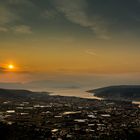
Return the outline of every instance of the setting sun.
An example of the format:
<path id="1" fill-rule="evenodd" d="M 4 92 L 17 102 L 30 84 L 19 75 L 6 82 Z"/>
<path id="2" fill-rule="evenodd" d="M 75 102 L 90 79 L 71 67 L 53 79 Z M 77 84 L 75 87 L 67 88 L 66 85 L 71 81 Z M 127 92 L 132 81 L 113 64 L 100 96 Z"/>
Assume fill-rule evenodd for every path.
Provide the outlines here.
<path id="1" fill-rule="evenodd" d="M 9 63 L 8 68 L 11 70 L 15 68 L 14 65 L 10 64 Z"/>

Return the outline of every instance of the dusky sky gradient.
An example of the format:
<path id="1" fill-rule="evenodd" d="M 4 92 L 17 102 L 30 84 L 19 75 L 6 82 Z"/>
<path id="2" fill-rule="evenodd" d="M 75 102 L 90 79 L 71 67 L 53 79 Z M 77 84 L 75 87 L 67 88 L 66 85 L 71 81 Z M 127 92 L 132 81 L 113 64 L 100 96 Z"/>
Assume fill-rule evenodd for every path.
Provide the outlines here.
<path id="1" fill-rule="evenodd" d="M 140 0 L 0 0 L 0 79 L 1 85 L 16 82 L 21 84 L 28 82 L 28 86 L 33 84 L 40 88 L 50 86 L 67 88 L 68 87 L 77 88 L 82 87 L 85 85 L 89 87 L 100 86 L 114 84 L 140 84 L 140 31 Z M 15 67 L 15 71 L 7 71 L 7 65 L 12 63 Z"/>

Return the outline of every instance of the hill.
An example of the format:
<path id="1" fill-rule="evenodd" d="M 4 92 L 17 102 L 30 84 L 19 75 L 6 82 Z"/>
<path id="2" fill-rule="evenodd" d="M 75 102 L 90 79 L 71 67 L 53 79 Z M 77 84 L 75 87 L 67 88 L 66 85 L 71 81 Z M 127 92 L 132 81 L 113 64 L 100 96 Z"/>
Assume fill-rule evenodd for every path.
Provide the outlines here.
<path id="1" fill-rule="evenodd" d="M 87 92 L 94 93 L 95 96 L 100 97 L 107 99 L 115 99 L 119 100 L 117 99 L 130 100 L 140 100 L 140 85 L 122 85 L 118 86 L 112 86 L 100 88 L 98 89 L 90 90 Z"/>
<path id="2" fill-rule="evenodd" d="M 0 89 L 0 98 L 6 98 L 19 99 L 23 99 L 38 98 L 42 98 L 43 99 L 47 97 L 49 93 L 47 92 L 34 92 L 26 90 L 20 90 L 6 89 Z"/>

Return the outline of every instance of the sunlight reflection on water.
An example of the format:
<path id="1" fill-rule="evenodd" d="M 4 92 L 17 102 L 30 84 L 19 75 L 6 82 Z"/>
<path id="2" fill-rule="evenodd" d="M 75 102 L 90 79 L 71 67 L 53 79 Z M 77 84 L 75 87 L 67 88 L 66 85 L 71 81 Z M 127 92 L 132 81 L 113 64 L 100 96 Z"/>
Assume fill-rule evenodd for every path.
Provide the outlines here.
<path id="1" fill-rule="evenodd" d="M 49 95 L 53 95 L 66 96 L 72 96 L 77 97 L 91 99 L 95 99 L 102 100 L 104 99 L 96 96 L 94 96 L 94 93 L 85 92 L 87 91 L 87 89 L 89 90 L 91 88 L 88 88 L 84 89 L 85 88 L 81 89 L 62 89 L 50 88 L 52 89 L 48 89 L 46 90 L 52 93 Z M 140 101 L 134 101 L 131 103 L 140 105 Z"/>
<path id="2" fill-rule="evenodd" d="M 83 98 L 93 99 L 97 99 L 101 100 L 103 98 L 101 98 L 94 96 L 95 95 L 87 92 L 86 93 L 86 89 L 63 89 L 59 90 L 55 90 L 51 91 L 54 92 L 50 94 L 52 95 L 56 95 L 65 96 L 73 96 Z"/>

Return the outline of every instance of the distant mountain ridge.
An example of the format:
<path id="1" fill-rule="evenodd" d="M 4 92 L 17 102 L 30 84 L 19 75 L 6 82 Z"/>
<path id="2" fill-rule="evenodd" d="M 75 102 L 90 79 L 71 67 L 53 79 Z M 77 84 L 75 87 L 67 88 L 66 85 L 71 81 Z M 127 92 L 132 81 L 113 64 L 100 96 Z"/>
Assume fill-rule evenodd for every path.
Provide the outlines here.
<path id="1" fill-rule="evenodd" d="M 1 89 L 0 87 L 0 98 L 9 98 L 20 99 L 24 98 L 22 99 L 37 98 L 42 98 L 47 97 L 49 93 L 47 92 L 34 92 L 27 90 L 18 90 L 14 89 L 16 90 L 12 89 Z"/>
<path id="2" fill-rule="evenodd" d="M 117 99 L 132 100 L 139 100 L 140 102 L 140 85 L 122 85 L 118 86 L 110 86 L 97 89 L 91 90 L 90 90 L 87 92 L 94 93 L 95 96 L 107 99 Z"/>

